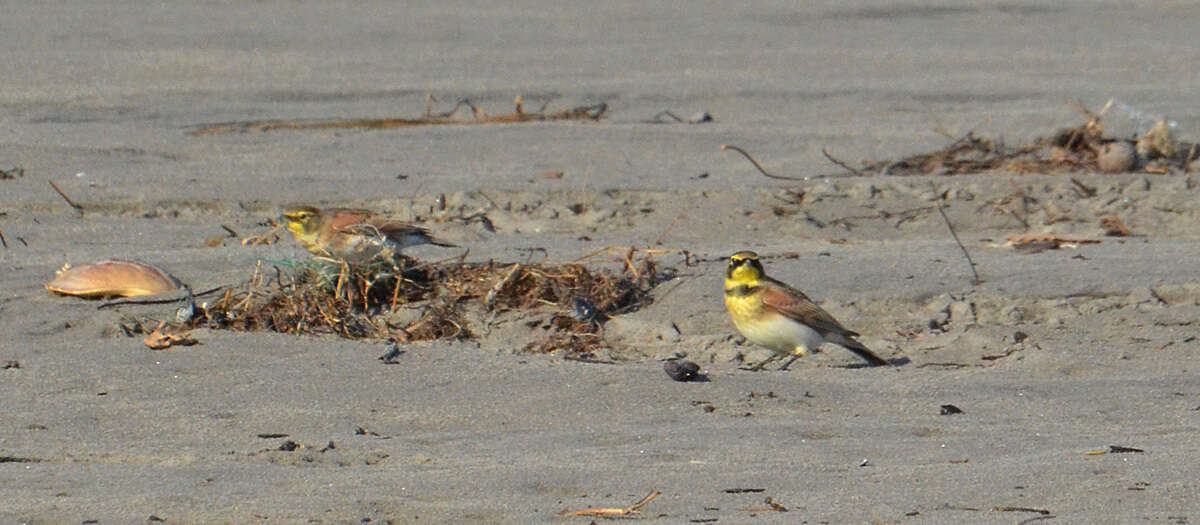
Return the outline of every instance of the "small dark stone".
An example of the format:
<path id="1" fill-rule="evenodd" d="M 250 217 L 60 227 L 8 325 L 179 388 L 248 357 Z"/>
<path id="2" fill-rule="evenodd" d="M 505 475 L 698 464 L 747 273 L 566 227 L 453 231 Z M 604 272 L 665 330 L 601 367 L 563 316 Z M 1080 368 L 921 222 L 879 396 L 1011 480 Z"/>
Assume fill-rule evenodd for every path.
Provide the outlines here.
<path id="1" fill-rule="evenodd" d="M 1013 340 L 1017 343 L 1021 343 L 1030 337 L 1025 333 L 1021 331 L 1016 331 L 1013 335 Z"/>
<path id="2" fill-rule="evenodd" d="M 957 407 L 953 405 L 949 404 L 945 404 L 940 406 L 940 415 L 946 416 L 947 415 L 963 414 L 965 412 Z"/>
<path id="3" fill-rule="evenodd" d="M 695 380 L 700 368 L 696 363 L 686 360 L 672 360 L 664 362 L 664 369 L 668 376 L 674 380 L 683 382 Z"/>
<path id="4" fill-rule="evenodd" d="M 287 440 L 280 446 L 278 450 L 285 451 L 294 451 L 302 447 L 300 444 L 292 440 Z"/>
<path id="5" fill-rule="evenodd" d="M 377 358 L 385 364 L 399 364 L 398 358 L 405 353 L 394 341 L 389 346 L 387 353 Z"/>

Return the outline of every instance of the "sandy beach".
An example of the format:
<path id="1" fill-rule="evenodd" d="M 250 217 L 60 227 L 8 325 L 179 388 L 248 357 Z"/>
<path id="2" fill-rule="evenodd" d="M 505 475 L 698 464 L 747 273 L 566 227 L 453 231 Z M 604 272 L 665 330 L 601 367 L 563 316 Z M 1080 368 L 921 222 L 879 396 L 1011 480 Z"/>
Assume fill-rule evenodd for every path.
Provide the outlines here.
<path id="1" fill-rule="evenodd" d="M 607 518 L 562 515 L 563 511 L 628 507 L 654 491 L 662 493 L 626 519 L 671 523 L 1193 523 L 1200 521 L 1200 344 L 1195 331 L 1200 318 L 1200 190 L 1194 173 L 1012 173 L 908 176 L 857 174 L 830 161 L 826 153 L 852 166 L 937 150 L 970 133 L 1020 145 L 1087 119 L 1071 102 L 1095 110 L 1115 99 L 1106 119 L 1167 118 L 1188 143 L 1200 140 L 1195 42 L 1200 7 L 1187 3 L 969 2 L 918 4 L 859 2 L 646 5 L 635 2 L 404 3 L 262 2 L 155 4 L 119 0 L 8 6 L 0 24 L 0 234 L 0 523 L 604 523 Z M 523 352 L 526 321 L 557 309 L 506 318 L 483 338 L 405 344 L 391 365 L 382 362 L 386 341 L 199 328 L 190 333 L 200 344 L 153 351 L 118 327 L 132 318 L 166 318 L 173 304 L 97 309 L 99 302 L 52 294 L 42 287 L 63 264 L 129 257 L 162 266 L 197 290 L 246 282 L 259 263 L 310 257 L 289 235 L 267 245 L 241 245 L 293 203 L 364 207 L 415 222 L 467 250 L 467 261 L 570 263 L 605 247 L 652 249 L 672 277 L 652 290 L 653 303 L 605 322 L 603 364 Z M 721 279 L 729 253 L 758 251 L 771 275 L 804 291 L 895 366 L 867 368 L 836 345 L 799 360 L 788 371 L 740 369 L 770 354 L 737 336 L 722 305 Z M 422 117 L 430 94 L 442 112 L 464 97 L 493 116 L 511 112 L 517 95 L 528 111 L 606 104 L 601 120 L 197 133 L 204 125 L 248 121 Z M 1011 235 L 1045 235 L 1101 241 L 1030 253 L 1004 245 Z M 674 382 L 663 371 L 663 360 L 679 357 L 699 363 L 706 381 Z M 723 144 L 745 147 L 771 173 L 805 180 L 769 179 Z M 440 260 L 466 251 L 421 245 L 407 253 L 424 260 Z M 1118 216 L 1133 236 L 1106 237 L 1101 219 Z M 685 118 L 707 111 L 711 123 L 674 122 L 663 111 Z M 603 253 L 585 261 L 614 268 L 620 257 Z"/>

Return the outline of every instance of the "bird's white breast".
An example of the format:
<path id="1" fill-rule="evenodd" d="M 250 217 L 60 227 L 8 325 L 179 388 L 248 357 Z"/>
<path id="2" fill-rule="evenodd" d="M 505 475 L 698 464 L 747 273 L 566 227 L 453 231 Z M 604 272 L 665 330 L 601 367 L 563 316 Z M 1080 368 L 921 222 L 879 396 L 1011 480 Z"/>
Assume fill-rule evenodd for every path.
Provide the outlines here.
<path id="1" fill-rule="evenodd" d="M 735 323 L 740 332 L 750 341 L 773 350 L 778 353 L 788 355 L 795 353 L 803 355 L 813 351 L 825 341 L 819 332 L 801 323 L 781 315 L 775 315 L 767 315 L 765 319 Z"/>

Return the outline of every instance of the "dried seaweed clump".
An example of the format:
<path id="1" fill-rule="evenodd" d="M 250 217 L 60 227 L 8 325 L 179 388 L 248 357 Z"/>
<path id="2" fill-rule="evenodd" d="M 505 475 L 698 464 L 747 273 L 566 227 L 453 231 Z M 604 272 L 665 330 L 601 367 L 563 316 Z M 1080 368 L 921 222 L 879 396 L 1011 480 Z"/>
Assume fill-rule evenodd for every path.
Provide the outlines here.
<path id="1" fill-rule="evenodd" d="M 507 311 L 551 310 L 549 340 L 526 346 L 528 351 L 549 351 L 560 348 L 583 354 L 602 344 L 599 327 L 609 315 L 635 310 L 649 303 L 649 291 L 662 280 L 655 262 L 648 255 L 635 265 L 631 255 L 622 271 L 590 268 L 581 264 L 512 264 L 448 262 L 427 264 L 405 257 L 383 264 L 355 268 L 322 261 L 276 263 L 266 272 L 261 263 L 247 284 L 228 289 L 217 299 L 197 306 L 198 312 L 191 325 L 244 331 L 267 330 L 293 334 L 334 334 L 349 338 L 389 339 L 400 342 L 436 339 L 471 339 L 484 326 L 474 326 L 467 319 L 493 319 Z"/>
<path id="2" fill-rule="evenodd" d="M 379 272 L 373 267 L 348 267 L 318 260 L 301 263 L 286 261 L 273 264 L 271 272 L 264 272 L 261 262 L 250 280 L 240 286 L 226 289 L 218 299 L 198 305 L 198 315 L 193 318 L 192 325 L 243 331 L 265 330 L 298 334 L 334 334 L 349 338 L 385 338 L 388 334 L 386 323 L 374 318 L 382 304 L 389 304 L 394 299 L 397 304 L 422 300 L 428 293 L 424 277 L 411 266 L 411 261 L 403 259 L 395 266 L 397 271 Z"/>
<path id="3" fill-rule="evenodd" d="M 1153 127 L 1128 139 L 1111 137 L 1103 126 L 1103 116 L 1113 104 L 1112 100 L 1099 112 L 1091 112 L 1078 103 L 1076 108 L 1088 118 L 1082 125 L 1057 131 L 1048 138 L 1039 138 L 1031 144 L 1009 147 L 1000 140 L 978 137 L 972 132 L 956 140 L 942 150 L 910 156 L 903 159 L 870 163 L 860 171 L 867 174 L 898 175 L 949 175 L 1000 171 L 1014 173 L 1043 173 L 1047 174 L 1104 171 L 1111 173 L 1141 170 L 1153 173 L 1168 173 L 1175 169 L 1187 173 L 1192 161 L 1200 157 L 1197 145 L 1179 141 L 1174 137 L 1167 121 L 1159 119 Z"/>
<path id="4" fill-rule="evenodd" d="M 652 258 L 646 256 L 637 268 L 630 259 L 620 275 L 597 274 L 580 265 L 568 265 L 575 273 L 574 279 L 579 285 L 559 295 L 555 304 L 570 306 L 570 313 L 557 313 L 548 320 L 548 332 L 546 337 L 526 345 L 525 350 L 537 353 L 565 350 L 568 354 L 584 358 L 593 357 L 596 350 L 607 345 L 602 336 L 602 324 L 611 316 L 636 310 L 650 303 L 649 293 L 657 284 L 670 277 L 670 272 L 660 272 Z"/>

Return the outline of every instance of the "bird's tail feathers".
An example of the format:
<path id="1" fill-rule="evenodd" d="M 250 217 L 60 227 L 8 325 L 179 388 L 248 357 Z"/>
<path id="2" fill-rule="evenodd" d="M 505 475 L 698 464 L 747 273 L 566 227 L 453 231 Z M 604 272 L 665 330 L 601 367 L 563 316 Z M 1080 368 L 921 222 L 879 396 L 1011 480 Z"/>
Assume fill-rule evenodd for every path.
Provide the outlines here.
<path id="1" fill-rule="evenodd" d="M 860 342 L 850 337 L 844 337 L 837 343 L 869 363 L 872 366 L 880 366 L 892 364 L 877 355 Z"/>

